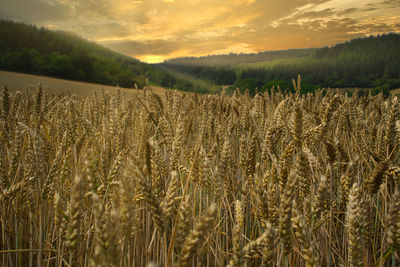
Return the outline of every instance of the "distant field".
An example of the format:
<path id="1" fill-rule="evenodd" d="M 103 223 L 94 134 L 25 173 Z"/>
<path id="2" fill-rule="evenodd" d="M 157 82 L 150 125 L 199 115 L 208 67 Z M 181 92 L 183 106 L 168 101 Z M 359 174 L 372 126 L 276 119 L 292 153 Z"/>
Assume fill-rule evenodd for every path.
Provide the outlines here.
<path id="1" fill-rule="evenodd" d="M 309 59 L 309 57 L 296 57 L 294 58 L 283 58 L 272 60 L 263 61 L 251 63 L 242 63 L 237 65 L 233 67 L 235 70 L 240 71 L 251 68 L 272 68 L 277 65 L 281 63 L 290 64 L 300 63 L 305 61 Z"/>
<path id="2" fill-rule="evenodd" d="M 213 81 L 201 79 L 199 79 L 194 76 L 190 74 L 177 71 L 170 68 L 164 67 L 162 67 L 163 69 L 176 76 L 184 80 L 188 81 L 194 85 L 200 88 L 208 89 L 210 93 L 216 92 L 219 91 L 220 87 L 220 86 L 214 84 Z"/>
<path id="3" fill-rule="evenodd" d="M 400 94 L 400 88 L 396 88 L 398 89 L 394 89 L 390 91 L 392 95 L 395 95 Z"/>
<path id="4" fill-rule="evenodd" d="M 96 91 L 100 92 L 103 87 L 106 92 L 110 93 L 116 90 L 117 87 L 110 86 L 83 82 L 72 81 L 47 77 L 46 76 L 42 76 L 26 74 L 12 72 L 0 71 L 0 86 L 2 87 L 6 85 L 12 92 L 17 90 L 27 92 L 37 89 L 39 82 L 46 91 L 56 93 L 65 92 L 69 92 L 73 94 L 86 95 L 90 95 Z M 126 88 L 120 88 L 121 92 L 129 94 L 140 92 L 142 90 L 138 90 Z M 151 86 L 151 89 L 156 93 L 160 94 L 164 94 L 165 90 L 164 88 L 155 86 Z"/>

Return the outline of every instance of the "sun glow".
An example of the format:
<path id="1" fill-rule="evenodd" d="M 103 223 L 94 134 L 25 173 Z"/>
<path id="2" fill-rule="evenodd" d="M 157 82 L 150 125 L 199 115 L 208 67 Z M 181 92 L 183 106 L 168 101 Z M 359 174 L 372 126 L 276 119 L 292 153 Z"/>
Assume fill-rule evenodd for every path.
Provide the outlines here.
<path id="1" fill-rule="evenodd" d="M 164 56 L 154 55 L 144 55 L 142 56 L 137 56 L 135 57 L 142 61 L 148 63 L 152 64 L 164 62 L 165 58 Z"/>

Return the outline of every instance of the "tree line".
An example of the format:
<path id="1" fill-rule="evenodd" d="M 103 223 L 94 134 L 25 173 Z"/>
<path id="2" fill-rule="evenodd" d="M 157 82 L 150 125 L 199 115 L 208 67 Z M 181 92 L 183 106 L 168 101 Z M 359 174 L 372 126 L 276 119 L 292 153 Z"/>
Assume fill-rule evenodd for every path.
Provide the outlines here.
<path id="1" fill-rule="evenodd" d="M 300 74 L 302 75 L 303 87 L 304 92 L 312 91 L 318 88 L 326 87 L 337 88 L 369 88 L 386 91 L 400 87 L 400 34 L 393 33 L 356 39 L 331 47 L 325 47 L 317 49 L 289 50 L 281 53 L 265 52 L 259 53 L 260 62 L 265 61 L 266 55 L 272 60 L 283 58 L 279 63 L 269 67 L 250 68 L 238 70 L 227 79 L 218 80 L 219 84 L 231 84 L 233 89 L 237 87 L 243 90 L 248 89 L 252 94 L 257 89 L 261 91 L 276 86 L 286 89 L 291 87 L 291 79 Z M 188 73 L 198 78 L 208 78 L 205 74 L 212 73 L 212 77 L 217 77 L 223 73 L 234 72 L 231 68 L 224 67 L 224 62 L 229 62 L 232 56 L 232 62 L 242 57 L 242 62 L 237 61 L 237 65 L 243 63 L 250 59 L 254 60 L 255 55 L 251 54 L 247 58 L 243 55 L 226 55 L 224 61 L 218 66 L 211 66 L 207 63 L 223 56 L 211 56 L 197 59 L 193 58 L 179 59 L 164 63 L 166 67 Z M 294 58 L 300 58 L 300 60 L 290 60 Z"/>
<path id="2" fill-rule="evenodd" d="M 278 59 L 291 58 L 297 58 L 309 56 L 313 54 L 315 49 L 287 49 L 289 50 L 268 51 L 256 53 L 250 53 L 246 54 L 242 53 L 239 54 L 235 53 L 231 53 L 223 55 L 212 55 L 197 57 L 183 57 L 171 59 L 163 63 L 170 64 L 200 66 L 212 66 L 223 67 L 232 66 L 245 63 L 254 63 L 264 61 L 270 61 Z"/>
<path id="3" fill-rule="evenodd" d="M 211 81 L 217 85 L 228 85 L 234 83 L 237 77 L 235 71 L 231 69 L 203 66 L 185 64 L 171 63 L 163 63 L 162 65 L 164 68 L 173 70 L 179 72 L 183 72 L 192 76 L 197 79 Z"/>

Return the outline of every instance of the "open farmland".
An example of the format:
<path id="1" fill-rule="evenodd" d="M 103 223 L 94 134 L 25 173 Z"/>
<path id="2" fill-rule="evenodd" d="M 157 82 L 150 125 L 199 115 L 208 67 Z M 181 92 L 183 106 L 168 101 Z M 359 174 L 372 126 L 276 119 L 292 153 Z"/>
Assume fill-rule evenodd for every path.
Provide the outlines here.
<path id="1" fill-rule="evenodd" d="M 359 98 L 356 93 L 351 97 L 331 92 L 324 96 L 321 90 L 309 95 L 299 95 L 301 81 L 297 81 L 295 94 L 264 93 L 251 97 L 237 91 L 233 96 L 185 94 L 168 91 L 162 97 L 147 90 L 137 98 L 125 99 L 119 90 L 74 96 L 52 94 L 52 90 L 35 89 L 31 94 L 23 94 L 5 89 L 1 93 L 0 156 L 0 266 L 145 266 L 151 262 L 160 266 L 395 266 L 400 263 L 400 223 L 399 100 L 395 97 L 384 98 L 382 94 Z M 52 87 L 51 80 L 41 81 L 45 87 Z"/>
<path id="2" fill-rule="evenodd" d="M 6 85 L 9 89 L 10 92 L 20 91 L 21 92 L 32 93 L 36 92 L 39 83 L 49 93 L 68 93 L 83 96 L 90 96 L 95 92 L 100 93 L 103 88 L 106 93 L 112 93 L 116 91 L 117 87 L 105 85 L 84 82 L 80 82 L 42 76 L 3 71 L 0 71 L 0 85 L 2 86 Z M 143 90 L 137 90 L 130 88 L 119 88 L 121 93 L 129 94 L 141 92 Z M 162 95 L 164 94 L 164 88 L 156 86 L 151 86 L 151 89 L 156 93 Z"/>

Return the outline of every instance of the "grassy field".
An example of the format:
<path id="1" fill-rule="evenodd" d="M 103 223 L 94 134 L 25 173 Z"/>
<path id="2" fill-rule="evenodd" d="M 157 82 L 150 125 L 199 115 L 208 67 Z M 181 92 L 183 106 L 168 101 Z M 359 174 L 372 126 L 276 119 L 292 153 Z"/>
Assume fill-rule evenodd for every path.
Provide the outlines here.
<path id="1" fill-rule="evenodd" d="M 397 266 L 400 262 L 400 141 L 400 125 L 399 100 L 394 97 L 385 98 L 381 95 L 358 98 L 330 92 L 326 95 L 319 91 L 311 95 L 267 93 L 252 97 L 235 92 L 234 96 L 185 94 L 169 91 L 162 97 L 149 91 L 132 100 L 124 97 L 120 90 L 78 96 L 54 95 L 53 90 L 37 89 L 31 94 L 11 93 L 4 89 L 1 94 L 0 154 L 0 266 L 145 266 L 151 262 L 159 266 Z"/>
<path id="2" fill-rule="evenodd" d="M 206 90 L 210 93 L 214 93 L 219 91 L 221 87 L 208 80 L 198 79 L 192 75 L 174 70 L 170 68 L 168 68 L 161 66 L 163 69 L 180 78 L 190 82 L 191 83 L 196 87 L 199 88 Z"/>
<path id="3" fill-rule="evenodd" d="M 271 60 L 258 62 L 252 63 L 243 63 L 235 65 L 234 68 L 236 71 L 240 71 L 251 68 L 271 68 L 279 64 L 283 63 L 288 65 L 297 63 L 301 63 L 305 61 L 311 59 L 308 57 L 297 57 L 293 58 L 289 58 L 291 59 L 286 58 Z"/>
<path id="4" fill-rule="evenodd" d="M 0 86 L 7 86 L 11 92 L 18 90 L 22 92 L 36 92 L 39 82 L 48 93 L 67 93 L 76 94 L 82 96 L 88 96 L 96 92 L 101 93 L 102 87 L 106 93 L 113 93 L 116 91 L 117 87 L 103 85 L 83 82 L 79 82 L 60 79 L 52 78 L 51 77 L 34 75 L 12 72 L 0 71 Z M 120 88 L 121 92 L 129 95 L 140 92 L 142 91 L 129 88 Z M 164 95 L 165 89 L 157 86 L 151 86 L 151 88 L 156 94 Z"/>

